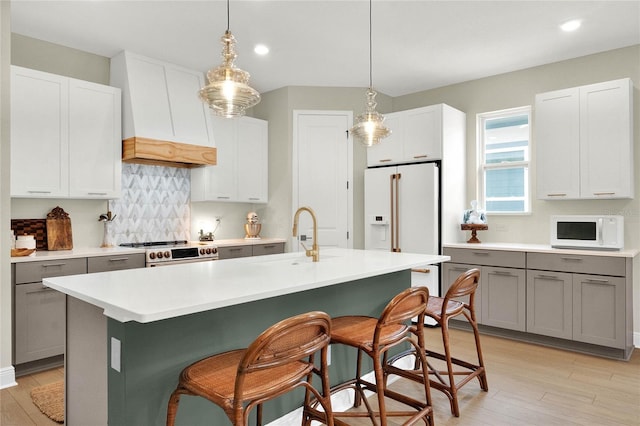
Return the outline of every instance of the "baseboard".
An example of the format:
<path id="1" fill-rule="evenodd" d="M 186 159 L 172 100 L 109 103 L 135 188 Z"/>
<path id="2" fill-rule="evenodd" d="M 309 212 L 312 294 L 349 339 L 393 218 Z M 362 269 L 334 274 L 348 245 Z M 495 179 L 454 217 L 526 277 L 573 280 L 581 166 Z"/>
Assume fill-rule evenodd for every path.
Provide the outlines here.
<path id="1" fill-rule="evenodd" d="M 0 369 L 0 389 L 8 388 L 9 387 L 15 386 L 18 384 L 15 380 L 15 370 L 13 366 L 11 366 Z"/>
<path id="2" fill-rule="evenodd" d="M 633 337 L 633 343 L 635 348 L 640 348 L 640 332 L 634 332 Z"/>
<path id="3" fill-rule="evenodd" d="M 355 394 L 354 390 L 349 389 L 331 396 L 332 409 L 337 412 L 341 411 L 345 411 L 352 407 L 354 402 Z M 302 407 L 301 407 L 267 424 L 266 426 L 297 426 L 301 424 L 302 416 Z M 405 357 L 395 364 L 394 365 L 403 368 L 410 368 L 414 365 L 413 357 Z M 375 382 L 375 376 L 373 370 L 362 377 L 364 379 L 371 382 Z M 390 384 L 399 379 L 396 375 L 389 379 L 388 383 Z M 320 423 L 313 421 L 311 426 L 319 425 Z M 369 397 L 372 393 L 367 392 Z"/>

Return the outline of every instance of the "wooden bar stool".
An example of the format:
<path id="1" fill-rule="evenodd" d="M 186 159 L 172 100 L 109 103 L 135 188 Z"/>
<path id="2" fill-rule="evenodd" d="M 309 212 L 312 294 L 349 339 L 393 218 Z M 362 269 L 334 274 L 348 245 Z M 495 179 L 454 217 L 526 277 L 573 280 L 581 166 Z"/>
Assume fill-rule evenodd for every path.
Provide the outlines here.
<path id="1" fill-rule="evenodd" d="M 441 327 L 444 351 L 444 355 L 427 349 L 425 353 L 428 362 L 430 358 L 438 359 L 446 362 L 446 370 L 438 370 L 429 365 L 429 374 L 435 378 L 429 380 L 432 387 L 445 393 L 450 401 L 452 414 L 458 418 L 460 414 L 457 395 L 459 389 L 474 378 L 478 378 L 482 390 L 488 391 L 488 387 L 474 305 L 475 301 L 475 293 L 478 287 L 480 275 L 480 270 L 475 268 L 462 273 L 451 286 L 448 290 L 444 298 L 438 297 L 430 297 L 427 306 L 426 315 L 436 320 Z M 452 357 L 449 342 L 449 319 L 463 314 L 473 329 L 478 360 L 476 364 Z M 395 362 L 407 355 L 415 355 L 414 351 L 408 351 L 394 357 L 390 362 Z M 423 380 L 421 375 L 413 374 L 411 378 L 417 381 Z M 455 300 L 469 295 L 468 302 Z M 463 376 L 461 380 L 456 381 L 456 377 Z M 415 361 L 420 362 L 419 357 Z"/>
<path id="2" fill-rule="evenodd" d="M 279 396 L 299 387 L 306 387 L 303 414 L 303 422 L 311 416 L 322 421 L 329 426 L 333 426 L 327 361 L 327 357 L 331 326 L 329 316 L 323 312 L 309 312 L 280 321 L 263 332 L 248 348 L 230 351 L 205 358 L 190 365 L 182 370 L 177 388 L 173 392 L 168 402 L 167 421 L 168 426 L 174 425 L 179 402 L 181 395 L 190 395 L 203 397 L 222 408 L 234 426 L 244 426 L 248 424 L 250 411 L 257 405 L 257 425 L 262 425 L 262 403 Z M 313 375 L 319 375 L 322 383 L 322 394 L 315 388 L 312 383 Z M 314 365 L 314 356 L 320 350 L 319 368 Z M 323 412 L 311 406 L 311 400 L 322 406 Z"/>
<path id="3" fill-rule="evenodd" d="M 428 425 L 434 425 L 427 368 L 420 370 L 424 376 L 424 401 L 420 401 L 387 388 L 387 380 L 390 375 L 395 374 L 401 369 L 387 364 L 388 351 L 401 344 L 410 344 L 419 355 L 425 367 L 423 325 L 427 302 L 429 297 L 427 287 L 416 287 L 407 289 L 393 298 L 387 305 L 379 318 L 364 316 L 343 316 L 332 319 L 332 342 L 350 346 L 358 349 L 355 378 L 332 388 L 332 394 L 348 389 L 355 389 L 355 400 L 354 407 L 358 407 L 363 401 L 367 412 L 357 412 L 353 410 L 345 412 L 334 412 L 335 424 L 348 424 L 338 419 L 342 417 L 369 417 L 374 425 L 387 426 L 387 417 L 396 416 L 410 417 L 404 424 L 413 424 L 422 420 Z M 362 379 L 362 358 L 363 352 L 373 360 L 375 383 Z M 385 397 L 399 402 L 408 407 L 404 410 L 392 411 L 386 409 Z M 365 390 L 377 393 L 378 410 L 374 410 L 366 399 Z M 411 318 L 418 316 L 417 325 L 411 325 Z"/>

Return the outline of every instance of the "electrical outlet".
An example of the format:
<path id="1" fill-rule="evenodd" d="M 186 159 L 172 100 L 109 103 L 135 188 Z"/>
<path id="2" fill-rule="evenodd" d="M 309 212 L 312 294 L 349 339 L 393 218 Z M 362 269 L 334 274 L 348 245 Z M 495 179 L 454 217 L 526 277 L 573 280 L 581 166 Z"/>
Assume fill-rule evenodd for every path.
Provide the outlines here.
<path id="1" fill-rule="evenodd" d="M 122 371 L 121 370 L 121 341 L 112 336 L 111 341 L 111 368 L 118 372 Z"/>
<path id="2" fill-rule="evenodd" d="M 330 345 L 328 346 L 327 357 L 327 364 L 330 365 L 331 363 L 331 353 L 332 345 Z"/>

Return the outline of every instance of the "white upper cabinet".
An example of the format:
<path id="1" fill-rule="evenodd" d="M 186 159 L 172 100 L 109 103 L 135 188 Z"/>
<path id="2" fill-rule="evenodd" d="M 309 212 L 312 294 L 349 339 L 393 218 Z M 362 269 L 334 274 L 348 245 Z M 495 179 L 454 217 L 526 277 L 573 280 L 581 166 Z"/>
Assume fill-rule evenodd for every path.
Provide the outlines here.
<path id="1" fill-rule="evenodd" d="M 244 117 L 232 119 L 213 116 L 217 154 L 217 165 L 191 169 L 191 201 L 210 201 L 264 203 L 268 202 L 268 122 L 250 117 Z"/>
<path id="2" fill-rule="evenodd" d="M 443 109 L 448 107 L 442 104 L 385 114 L 385 123 L 393 133 L 379 143 L 367 149 L 367 162 L 369 167 L 390 164 L 417 162 L 436 160 L 442 159 L 443 124 Z"/>
<path id="3" fill-rule="evenodd" d="M 634 194 L 633 181 L 633 116 L 632 83 L 628 78 L 536 95 L 535 129 L 536 145 L 537 195 L 541 199 L 599 199 L 632 198 Z"/>
<path id="4" fill-rule="evenodd" d="M 116 198 L 120 196 L 121 164 L 120 89 L 24 68 L 11 66 L 11 196 L 33 198 L 90 198 L 105 199 Z"/>
<path id="5" fill-rule="evenodd" d="M 68 154 L 68 79 L 64 77 L 23 68 L 11 66 L 11 197 L 65 197 L 69 195 Z"/>
<path id="6" fill-rule="evenodd" d="M 212 147 L 215 147 L 210 110 L 198 97 L 198 92 L 204 85 L 204 73 L 124 51 L 111 59 L 111 84 L 123 90 L 123 139 L 137 137 Z"/>
<path id="7" fill-rule="evenodd" d="M 73 198 L 118 198 L 121 190 L 121 102 L 120 89 L 78 80 L 71 80 L 69 90 L 69 110 L 70 114 L 69 129 L 69 195 Z"/>

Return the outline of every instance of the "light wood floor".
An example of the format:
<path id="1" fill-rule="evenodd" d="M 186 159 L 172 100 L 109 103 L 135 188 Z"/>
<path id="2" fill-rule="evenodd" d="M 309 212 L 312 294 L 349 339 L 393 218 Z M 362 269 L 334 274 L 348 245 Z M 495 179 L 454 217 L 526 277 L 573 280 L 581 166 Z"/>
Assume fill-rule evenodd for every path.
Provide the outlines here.
<path id="1" fill-rule="evenodd" d="M 436 425 L 443 425 L 560 425 L 640 425 L 640 350 L 636 350 L 629 362 L 612 360 L 534 345 L 483 335 L 481 339 L 488 373 L 489 392 L 481 392 L 477 380 L 464 386 L 459 394 L 461 415 L 458 419 L 451 415 L 447 398 L 436 390 L 432 390 Z M 31 388 L 58 380 L 64 376 L 61 368 L 18 378 L 18 386 L 0 391 L 1 405 L 0 425 L 5 426 L 58 425 L 40 413 L 32 403 L 29 394 Z M 472 335 L 465 331 L 451 330 L 451 344 L 457 351 L 455 355 L 464 359 L 473 355 Z M 426 336 L 428 344 L 438 351 L 441 346 L 440 329 L 427 329 Z M 417 386 L 397 383 L 393 385 L 408 392 L 416 392 Z M 353 425 L 369 424 L 354 420 Z"/>

